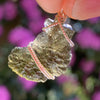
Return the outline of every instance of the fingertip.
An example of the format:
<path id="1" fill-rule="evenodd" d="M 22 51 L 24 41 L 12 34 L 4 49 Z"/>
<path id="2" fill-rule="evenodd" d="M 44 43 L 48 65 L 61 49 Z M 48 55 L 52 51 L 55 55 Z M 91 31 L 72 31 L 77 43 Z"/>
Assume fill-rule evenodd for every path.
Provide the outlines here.
<path id="1" fill-rule="evenodd" d="M 64 11 L 68 17 L 72 18 L 72 9 L 74 5 L 75 0 L 64 0 L 63 5 L 63 7 Z"/>
<path id="2" fill-rule="evenodd" d="M 74 19 L 83 20 L 94 17 L 100 16 L 100 0 L 36 0 L 38 3 L 46 12 L 51 13 L 56 13 L 58 12 L 63 8 L 67 16 L 69 16 L 69 17 Z"/>
<path id="3" fill-rule="evenodd" d="M 60 11 L 62 3 L 62 0 L 36 0 L 37 2 L 40 6 L 42 8 L 47 12 L 50 13 L 58 13 L 56 12 Z"/>
<path id="4" fill-rule="evenodd" d="M 100 2 L 99 4 L 100 0 L 91 0 L 93 1 L 89 0 L 76 0 L 76 1 L 73 7 L 72 12 L 72 18 L 83 20 L 84 20 L 95 17 L 100 16 Z"/>

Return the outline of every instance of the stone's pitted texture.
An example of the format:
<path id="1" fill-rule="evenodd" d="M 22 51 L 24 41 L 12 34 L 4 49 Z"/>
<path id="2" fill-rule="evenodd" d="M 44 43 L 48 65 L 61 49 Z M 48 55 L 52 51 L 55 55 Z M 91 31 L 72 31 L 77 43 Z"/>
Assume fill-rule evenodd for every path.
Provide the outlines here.
<path id="1" fill-rule="evenodd" d="M 23 48 L 19 47 L 15 47 L 12 51 L 8 58 L 9 62 L 8 63 L 9 67 L 20 76 L 26 78 L 30 80 L 34 80 L 38 82 L 41 81 L 42 83 L 42 79 L 44 81 L 46 81 L 46 78 L 39 70 L 31 56 L 27 48 L 25 47 Z"/>
<path id="2" fill-rule="evenodd" d="M 54 76 L 59 76 L 65 72 L 67 67 L 68 66 L 71 59 L 71 47 L 69 43 L 67 41 L 62 33 L 61 29 L 60 29 L 59 25 L 57 25 L 52 27 L 51 27 L 47 29 L 46 28 L 46 32 L 43 32 L 39 34 L 33 42 L 31 42 L 31 46 L 34 51 L 36 54 L 38 58 L 41 63 L 46 69 L 46 70 Z M 42 73 L 37 66 L 34 61 L 29 52 L 27 47 L 22 48 L 20 47 L 15 47 L 12 51 L 8 58 L 8 64 L 11 69 L 15 72 L 22 77 L 23 77 L 29 80 L 39 82 L 45 82 L 47 79 Z M 74 33 L 74 31 L 68 28 L 64 27 L 63 26 L 64 30 L 69 37 L 71 39 Z M 53 22 L 48 19 L 45 23 L 47 23 L 49 25 L 53 23 Z"/>

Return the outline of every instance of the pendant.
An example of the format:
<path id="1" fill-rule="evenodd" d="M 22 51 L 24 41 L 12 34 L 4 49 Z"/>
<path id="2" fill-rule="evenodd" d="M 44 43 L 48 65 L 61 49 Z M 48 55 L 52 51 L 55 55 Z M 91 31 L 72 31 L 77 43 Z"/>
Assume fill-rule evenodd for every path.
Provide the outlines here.
<path id="1" fill-rule="evenodd" d="M 13 71 L 20 76 L 28 80 L 34 81 L 37 82 L 44 82 L 48 79 L 54 80 L 55 78 L 59 76 L 65 72 L 68 66 L 72 56 L 71 52 L 71 48 L 75 45 L 74 44 L 71 40 L 71 39 L 74 34 L 74 32 L 71 26 L 71 25 L 65 23 L 66 18 L 67 20 L 66 14 L 62 11 L 56 15 L 54 20 L 53 20 L 49 18 L 44 22 L 44 25 L 43 32 L 38 35 L 34 41 L 30 42 L 28 46 L 26 47 L 16 47 L 12 50 L 10 55 L 8 57 L 8 65 L 12 70 Z"/>

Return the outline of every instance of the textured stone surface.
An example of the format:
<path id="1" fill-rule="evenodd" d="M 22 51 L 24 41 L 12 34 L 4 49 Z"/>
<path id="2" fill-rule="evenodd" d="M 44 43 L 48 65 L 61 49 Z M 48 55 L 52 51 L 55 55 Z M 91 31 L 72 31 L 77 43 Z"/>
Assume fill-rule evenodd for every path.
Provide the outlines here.
<path id="1" fill-rule="evenodd" d="M 54 76 L 59 76 L 65 72 L 68 65 L 71 59 L 71 55 L 70 51 L 71 49 L 70 45 L 67 41 L 62 33 L 61 29 L 60 28 L 58 24 L 57 26 L 51 27 L 45 30 L 47 31 L 45 32 L 40 33 L 32 43 L 32 48 L 35 52 L 42 65 Z M 22 77 L 26 78 L 26 79 L 38 82 L 45 82 L 47 79 L 41 72 L 36 65 L 29 52 L 27 47 L 22 48 L 20 47 L 15 47 L 12 51 L 8 58 L 8 64 L 11 69 L 15 72 Z M 74 31 L 68 28 L 64 27 L 63 27 L 66 33 L 69 37 L 71 39 L 74 33 Z M 48 25 L 52 24 L 54 22 L 50 22 L 50 20 L 46 20 Z"/>

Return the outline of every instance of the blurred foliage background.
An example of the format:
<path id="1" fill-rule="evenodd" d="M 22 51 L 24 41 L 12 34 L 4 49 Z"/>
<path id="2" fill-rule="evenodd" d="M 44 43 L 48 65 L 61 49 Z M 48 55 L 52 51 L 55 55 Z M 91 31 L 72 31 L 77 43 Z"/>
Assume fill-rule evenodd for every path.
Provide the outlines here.
<path id="1" fill-rule="evenodd" d="M 40 33 L 43 27 L 43 23 L 46 18 L 54 18 L 54 14 L 49 14 L 43 11 L 37 4 L 35 0 L 0 0 L 0 100 L 100 100 L 100 19 L 99 17 L 90 19 L 84 21 L 70 20 L 70 22 L 76 32 L 76 33 L 73 38 L 74 44 L 75 42 L 75 46 L 76 47 L 72 48 L 72 59 L 68 68 L 65 74 L 59 77 L 52 81 L 50 80 L 44 83 L 39 83 L 28 81 L 18 76 L 13 72 L 11 70 L 8 66 L 8 56 L 13 48 L 16 46 L 20 46 L 22 47 L 26 46 L 29 42 L 34 40 L 36 36 Z"/>

